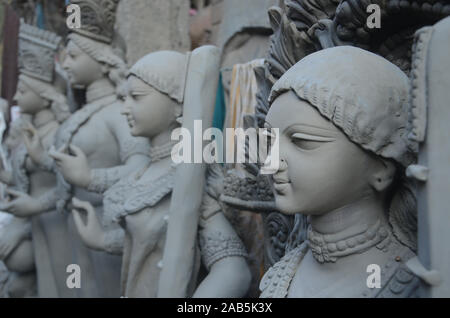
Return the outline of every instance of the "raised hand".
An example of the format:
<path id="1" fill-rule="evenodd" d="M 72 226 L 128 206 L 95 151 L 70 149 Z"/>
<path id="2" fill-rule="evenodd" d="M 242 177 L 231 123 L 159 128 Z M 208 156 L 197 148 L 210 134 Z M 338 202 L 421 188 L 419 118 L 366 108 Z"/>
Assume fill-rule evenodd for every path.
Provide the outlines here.
<path id="1" fill-rule="evenodd" d="M 0 204 L 0 210 L 14 215 L 17 217 L 26 218 L 38 214 L 43 210 L 38 200 L 32 197 L 25 193 L 9 189 L 6 190 L 6 193 L 13 197 L 13 200 L 9 202 Z"/>
<path id="2" fill-rule="evenodd" d="M 97 250 L 105 250 L 105 237 L 106 233 L 103 228 L 97 216 L 96 212 L 94 208 L 90 203 L 85 201 L 81 201 L 76 198 L 72 198 L 72 203 L 74 208 L 72 211 L 75 224 L 80 235 L 84 243 L 90 248 Z M 86 215 L 86 224 L 83 220 L 81 214 L 83 211 Z"/>
<path id="3" fill-rule="evenodd" d="M 70 155 L 66 153 L 66 147 L 63 147 L 56 151 L 52 149 L 49 152 L 50 157 L 54 159 L 57 166 L 60 170 L 65 180 L 70 183 L 77 186 L 85 188 L 88 186 L 91 180 L 91 173 L 87 158 L 83 151 L 78 147 L 71 145 L 70 149 L 74 155 Z"/>

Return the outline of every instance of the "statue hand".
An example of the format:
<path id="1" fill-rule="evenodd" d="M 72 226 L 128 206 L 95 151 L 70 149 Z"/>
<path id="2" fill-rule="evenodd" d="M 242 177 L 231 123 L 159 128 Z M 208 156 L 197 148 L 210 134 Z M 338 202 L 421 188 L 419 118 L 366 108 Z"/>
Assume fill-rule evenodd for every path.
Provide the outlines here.
<path id="1" fill-rule="evenodd" d="M 76 198 L 73 198 L 72 201 L 74 208 L 72 211 L 75 224 L 80 235 L 84 243 L 90 248 L 97 250 L 105 250 L 105 233 L 103 228 L 98 218 L 95 210 L 91 203 L 85 201 L 81 201 Z M 87 215 L 86 220 L 86 224 L 82 219 L 80 210 L 83 210 Z"/>
<path id="2" fill-rule="evenodd" d="M 56 164 L 59 168 L 65 180 L 71 184 L 81 187 L 86 188 L 90 184 L 91 178 L 91 172 L 88 163 L 87 158 L 83 151 L 78 147 L 70 145 L 70 149 L 74 155 L 71 155 L 64 153 L 64 148 L 59 149 L 58 151 L 50 150 L 49 155 L 54 159 Z"/>
<path id="3" fill-rule="evenodd" d="M 13 200 L 7 203 L 1 204 L 0 209 L 6 212 L 14 215 L 17 217 L 26 218 L 40 213 L 42 209 L 38 200 L 32 197 L 25 193 L 9 189 L 5 190 L 10 196 L 15 197 Z"/>
<path id="4" fill-rule="evenodd" d="M 24 143 L 27 149 L 28 154 L 35 163 L 39 163 L 41 159 L 45 154 L 45 150 L 43 146 L 40 138 L 35 127 L 31 123 L 27 122 L 26 126 L 23 129 L 23 137 Z"/>
<path id="5" fill-rule="evenodd" d="M 23 221 L 16 221 L 19 219 L 13 219 L 12 222 L 3 228 L 0 237 L 0 260 L 6 259 L 17 246 L 26 238 L 27 229 L 19 222 Z"/>

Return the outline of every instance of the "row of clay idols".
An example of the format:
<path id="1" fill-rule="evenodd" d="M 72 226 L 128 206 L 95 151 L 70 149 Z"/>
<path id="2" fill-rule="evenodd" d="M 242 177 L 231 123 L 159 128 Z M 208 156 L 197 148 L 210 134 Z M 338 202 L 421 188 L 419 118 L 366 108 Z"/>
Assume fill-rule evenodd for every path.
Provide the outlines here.
<path id="1" fill-rule="evenodd" d="M 189 54 L 164 51 L 150 54 L 138 61 L 129 71 L 123 102 L 117 100 L 116 93 L 121 64 L 108 45 L 72 34 L 67 46 L 68 55 L 63 65 L 72 84 L 86 86 L 87 104 L 71 115 L 59 126 L 55 112 L 60 99 L 49 99 L 25 77 L 21 77 L 16 99 L 22 110 L 33 116 L 34 127 L 27 125 L 23 150 L 11 153 L 12 163 L 19 165 L 5 181 L 18 187 L 19 191 L 8 191 L 14 200 L 3 204 L 3 209 L 19 217 L 13 250 L 1 241 L 3 257 L 10 270 L 24 272 L 36 269 L 39 296 L 115 297 L 120 295 L 130 297 L 180 296 L 240 297 L 246 294 L 251 279 L 243 244 L 224 215 L 222 201 L 203 189 L 206 177 L 202 165 L 174 166 L 170 155 L 172 147 L 171 132 L 181 124 L 188 129 L 192 128 L 194 119 L 210 120 L 218 76 L 218 51 L 212 47 L 202 47 Z M 405 265 L 416 249 L 416 207 L 411 184 L 405 177 L 405 169 L 416 160 L 417 145 L 408 138 L 409 112 L 409 78 L 397 67 L 382 57 L 355 47 L 342 46 L 323 50 L 307 56 L 285 73 L 272 88 L 266 125 L 279 130 L 280 169 L 272 176 L 277 209 L 283 213 L 308 215 L 307 241 L 291 250 L 263 276 L 260 288 L 264 297 L 304 297 L 413 296 L 419 281 Z M 81 266 L 81 288 L 68 289 L 66 268 L 69 263 Z M 381 285 L 375 288 L 367 278 L 370 266 L 381 268 Z M 26 229 L 26 222 L 31 222 L 32 250 Z M 27 176 L 29 191 L 19 192 Z M 216 172 L 210 178 L 221 178 Z"/>
<path id="2" fill-rule="evenodd" d="M 213 106 L 218 79 L 219 51 L 214 47 L 202 47 L 188 54 L 167 51 L 155 52 L 144 57 L 131 68 L 126 79 L 122 77 L 124 64 L 108 45 L 77 34 L 70 34 L 67 46 L 67 55 L 62 65 L 72 85 L 85 87 L 87 103 L 72 114 L 66 113 L 65 97 L 53 86 L 28 74 L 21 74 L 15 99 L 23 114 L 31 114 L 31 122 L 25 124 L 23 138 L 10 152 L 11 170 L 2 169 L 2 181 L 8 184 L 8 200 L 2 201 L 2 210 L 15 216 L 2 231 L 0 242 L 0 255 L 11 272 L 17 272 L 16 282 L 11 287 L 10 295 L 25 295 L 24 289 L 31 289 L 30 273 L 36 272 L 38 297 L 157 297 L 160 273 L 164 269 L 163 254 L 173 248 L 165 245 L 172 191 L 177 185 L 177 173 L 198 174 L 197 168 L 178 171 L 170 156 L 173 144 L 170 138 L 172 130 L 182 125 L 189 128 L 192 117 L 203 119 L 203 110 Z M 250 281 L 245 248 L 233 229 L 213 199 L 203 196 L 204 169 L 202 165 L 199 177 L 188 182 L 198 183 L 195 199 L 191 196 L 184 199 L 206 204 L 193 206 L 197 225 L 187 230 L 194 235 L 192 240 L 193 250 L 185 264 L 191 274 L 186 284 L 185 296 L 242 297 L 246 294 Z M 81 272 L 79 289 L 69 286 L 67 269 L 70 264 L 79 265 Z M 207 110 L 205 119 L 211 121 L 212 111 Z M 123 100 L 117 97 L 120 88 Z"/>

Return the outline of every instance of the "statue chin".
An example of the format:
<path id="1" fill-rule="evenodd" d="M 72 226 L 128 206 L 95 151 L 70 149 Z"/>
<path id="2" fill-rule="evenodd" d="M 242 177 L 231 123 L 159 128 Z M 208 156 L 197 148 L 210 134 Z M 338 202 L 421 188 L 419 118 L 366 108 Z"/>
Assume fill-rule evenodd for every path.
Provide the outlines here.
<path id="1" fill-rule="evenodd" d="M 34 270 L 34 265 L 33 248 L 31 240 L 25 240 L 18 245 L 4 261 L 5 264 L 10 271 L 20 273 L 26 273 Z"/>

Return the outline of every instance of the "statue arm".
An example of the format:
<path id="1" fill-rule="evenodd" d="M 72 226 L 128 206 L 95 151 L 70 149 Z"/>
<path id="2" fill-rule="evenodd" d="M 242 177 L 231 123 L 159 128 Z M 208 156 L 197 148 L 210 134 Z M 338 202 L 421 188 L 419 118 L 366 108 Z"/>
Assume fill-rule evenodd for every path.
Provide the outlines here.
<path id="1" fill-rule="evenodd" d="M 124 177 L 128 175 L 134 171 L 138 168 L 144 166 L 148 161 L 148 157 L 143 155 L 135 154 L 128 158 L 124 164 L 116 167 L 99 169 L 91 169 L 91 181 L 88 186 L 87 189 L 92 192 L 101 193 L 105 192 L 109 188 L 118 181 Z"/>
<path id="2" fill-rule="evenodd" d="M 244 297 L 248 290 L 251 280 L 251 273 L 246 260 L 247 253 L 242 242 L 222 212 L 218 212 L 206 219 L 201 220 L 199 235 L 200 246 L 203 262 L 209 271 L 207 276 L 198 287 L 193 296 L 197 298 L 207 297 L 222 298 L 233 298 Z"/>
<path id="3" fill-rule="evenodd" d="M 56 208 L 56 204 L 59 198 L 58 191 L 56 187 L 41 195 L 37 200 L 41 213 L 44 212 L 55 209 Z"/>
<path id="4" fill-rule="evenodd" d="M 113 229 L 108 231 L 105 233 L 104 242 L 104 250 L 109 253 L 111 254 L 118 255 L 122 255 L 125 237 L 125 233 L 123 229 L 121 228 L 116 228 L 118 229 Z"/>
<path id="5" fill-rule="evenodd" d="M 55 172 L 55 168 L 54 161 L 48 154 L 48 152 L 43 152 L 38 156 L 33 156 L 29 155 L 32 160 L 40 169 L 51 172 Z"/>
<path id="6" fill-rule="evenodd" d="M 93 192 L 102 193 L 122 178 L 148 163 L 150 159 L 149 158 L 150 145 L 147 139 L 140 137 L 134 137 L 130 134 L 130 130 L 124 118 L 120 113 L 119 108 L 116 111 L 108 113 L 107 122 L 109 128 L 115 137 L 119 145 L 120 153 L 120 158 L 123 165 L 104 169 L 91 169 L 91 181 L 88 187 L 88 190 Z"/>

